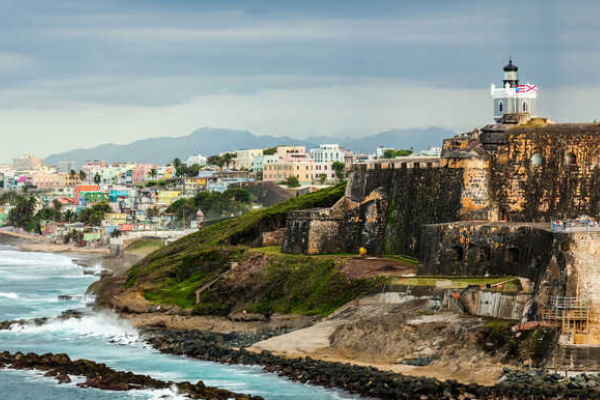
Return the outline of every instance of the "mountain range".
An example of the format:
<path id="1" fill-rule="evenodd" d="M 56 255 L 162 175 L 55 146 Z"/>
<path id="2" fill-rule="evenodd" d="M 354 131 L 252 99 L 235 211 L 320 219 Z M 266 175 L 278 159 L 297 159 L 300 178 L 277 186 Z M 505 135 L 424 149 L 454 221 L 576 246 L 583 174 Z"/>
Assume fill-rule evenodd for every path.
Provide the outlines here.
<path id="1" fill-rule="evenodd" d="M 104 144 L 91 148 L 73 150 L 48 156 L 45 160 L 47 165 L 58 165 L 60 161 L 74 161 L 79 167 L 89 160 L 104 160 L 108 162 L 123 161 L 133 161 L 141 163 L 167 164 L 177 157 L 185 161 L 188 157 L 199 153 L 206 156 L 239 149 L 252 148 L 265 148 L 280 145 L 307 146 L 307 150 L 326 143 L 337 143 L 349 150 L 361 152 L 374 152 L 378 146 L 392 147 L 398 149 L 412 147 L 416 150 L 422 150 L 434 146 L 440 146 L 443 139 L 452 136 L 455 132 L 437 127 L 389 130 L 384 132 L 359 138 L 330 137 L 324 136 L 297 139 L 286 136 L 279 137 L 273 136 L 259 136 L 246 131 L 204 127 L 196 130 L 189 135 L 177 137 L 163 137 L 143 139 L 127 144 Z"/>

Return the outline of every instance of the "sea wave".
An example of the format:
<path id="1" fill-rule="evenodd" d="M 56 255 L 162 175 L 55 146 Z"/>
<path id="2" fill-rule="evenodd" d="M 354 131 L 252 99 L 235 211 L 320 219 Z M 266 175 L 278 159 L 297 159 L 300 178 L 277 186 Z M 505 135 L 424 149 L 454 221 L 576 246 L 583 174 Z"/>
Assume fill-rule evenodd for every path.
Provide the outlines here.
<path id="1" fill-rule="evenodd" d="M 10 331 L 30 334 L 53 333 L 57 333 L 69 337 L 103 337 L 108 339 L 112 342 L 122 344 L 130 344 L 139 340 L 139 333 L 136 328 L 113 313 L 104 312 L 78 318 L 71 318 L 63 320 L 52 320 L 42 325 L 26 324 L 12 326 Z"/>
<path id="2" fill-rule="evenodd" d="M 19 297 L 20 296 L 16 293 L 12 292 L 0 292 L 0 298 L 18 299 Z"/>

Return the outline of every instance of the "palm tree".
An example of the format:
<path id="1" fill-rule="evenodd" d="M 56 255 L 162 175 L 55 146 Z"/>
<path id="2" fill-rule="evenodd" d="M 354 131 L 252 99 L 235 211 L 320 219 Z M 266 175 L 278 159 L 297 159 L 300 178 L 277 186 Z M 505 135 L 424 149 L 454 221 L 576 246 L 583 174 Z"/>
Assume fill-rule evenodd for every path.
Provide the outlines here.
<path id="1" fill-rule="evenodd" d="M 79 171 L 79 176 L 81 181 L 85 181 L 85 180 L 87 176 L 87 174 L 82 170 Z"/>
<path id="2" fill-rule="evenodd" d="M 99 173 L 97 172 L 94 177 L 94 183 L 98 185 L 100 184 L 102 179 Z"/>
<path id="3" fill-rule="evenodd" d="M 69 224 L 76 216 L 76 214 L 71 210 L 66 210 L 64 214 L 64 218 Z"/>
<path id="4" fill-rule="evenodd" d="M 151 174 L 152 179 L 156 180 L 157 176 L 158 176 L 158 172 L 156 168 L 152 168 L 150 171 L 150 176 Z"/>
<path id="5" fill-rule="evenodd" d="M 115 229 L 110 233 L 110 237 L 113 238 L 119 238 L 122 234 L 122 232 L 117 229 Z"/>

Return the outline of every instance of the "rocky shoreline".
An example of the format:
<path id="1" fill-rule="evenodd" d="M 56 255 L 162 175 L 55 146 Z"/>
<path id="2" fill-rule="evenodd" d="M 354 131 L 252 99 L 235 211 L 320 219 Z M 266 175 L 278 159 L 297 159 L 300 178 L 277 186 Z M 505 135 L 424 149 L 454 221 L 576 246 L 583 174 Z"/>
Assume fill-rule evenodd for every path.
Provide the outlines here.
<path id="1" fill-rule="evenodd" d="M 385 399 L 416 398 L 600 398 L 600 374 L 583 374 L 566 378 L 560 374 L 553 374 L 542 371 L 515 371 L 505 368 L 505 373 L 495 386 L 486 386 L 475 384 L 463 384 L 453 380 L 441 381 L 433 378 L 413 376 L 379 370 L 375 368 L 310 359 L 310 357 L 290 359 L 274 355 L 267 351 L 255 353 L 227 346 L 235 342 L 251 345 L 252 339 L 247 337 L 240 341 L 235 334 L 227 335 L 197 331 L 181 331 L 165 329 L 153 329 L 144 331 L 143 339 L 161 352 L 196 358 L 202 360 L 228 364 L 261 365 L 266 372 L 275 373 L 295 381 L 317 385 L 329 388 L 338 388 L 364 397 Z"/>
<path id="2" fill-rule="evenodd" d="M 60 383 L 71 383 L 71 376 L 85 376 L 85 382 L 76 384 L 80 388 L 93 388 L 111 391 L 123 391 L 147 389 L 167 389 L 175 387 L 179 393 L 195 399 L 222 399 L 261 400 L 261 397 L 238 394 L 222 389 L 205 386 L 202 381 L 196 383 L 163 381 L 155 379 L 149 376 L 114 370 L 103 364 L 98 364 L 92 361 L 83 359 L 72 361 L 67 354 L 54 354 L 50 353 L 41 355 L 30 353 L 25 354 L 18 352 L 12 354 L 4 350 L 0 355 L 0 369 L 7 368 L 18 370 L 34 370 L 45 371 L 44 377 L 53 377 Z"/>

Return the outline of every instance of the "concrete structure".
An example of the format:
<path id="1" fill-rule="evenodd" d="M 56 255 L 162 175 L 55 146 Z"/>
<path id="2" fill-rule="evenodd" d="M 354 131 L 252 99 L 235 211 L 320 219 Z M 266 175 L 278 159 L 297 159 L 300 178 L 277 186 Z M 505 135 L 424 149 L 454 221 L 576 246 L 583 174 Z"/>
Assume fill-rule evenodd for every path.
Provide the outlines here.
<path id="1" fill-rule="evenodd" d="M 15 158 L 13 160 L 13 166 L 14 170 L 19 171 L 32 171 L 41 167 L 44 165 L 44 160 L 41 158 L 34 157 L 30 153 L 21 157 Z"/>
<path id="2" fill-rule="evenodd" d="M 67 160 L 59 161 L 58 172 L 63 173 L 68 173 L 73 170 L 77 171 L 77 166 L 76 162 Z"/>
<path id="3" fill-rule="evenodd" d="M 278 145 L 276 154 L 279 159 L 283 159 L 288 158 L 294 156 L 299 156 L 304 157 L 302 156 L 306 155 L 306 150 L 305 146 L 279 146 Z"/>
<path id="4" fill-rule="evenodd" d="M 243 149 L 236 151 L 235 165 L 238 169 L 253 170 L 253 165 L 254 157 L 258 157 L 263 155 L 263 149 Z"/>
<path id="5" fill-rule="evenodd" d="M 345 158 L 345 151 L 337 144 L 323 144 L 317 149 L 310 149 L 310 155 L 316 163 L 323 163 L 344 162 Z"/>
<path id="6" fill-rule="evenodd" d="M 305 154 L 293 154 L 294 157 L 289 157 L 282 159 L 275 163 L 266 165 L 263 166 L 263 180 L 266 181 L 279 182 L 284 181 L 289 177 L 296 177 L 302 185 L 312 183 L 314 171 L 313 173 L 314 164 L 313 160 Z"/>

